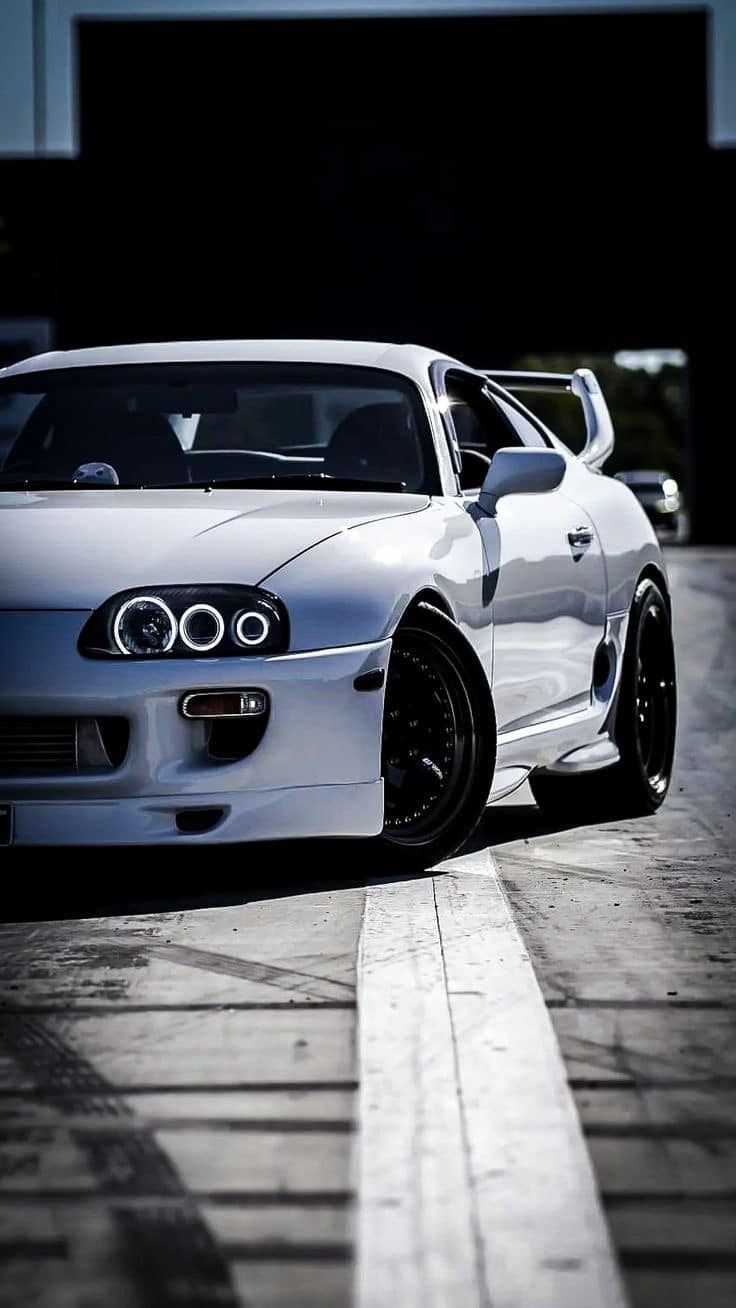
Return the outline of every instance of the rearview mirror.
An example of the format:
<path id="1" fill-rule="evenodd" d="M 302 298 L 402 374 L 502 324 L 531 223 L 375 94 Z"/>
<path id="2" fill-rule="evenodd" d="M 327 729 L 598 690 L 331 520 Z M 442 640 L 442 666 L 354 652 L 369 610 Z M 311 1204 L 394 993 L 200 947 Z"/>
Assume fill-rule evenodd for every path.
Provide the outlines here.
<path id="1" fill-rule="evenodd" d="M 490 515 L 495 515 L 497 501 L 504 495 L 537 493 L 555 490 L 560 484 L 565 472 L 566 464 L 562 455 L 551 449 L 510 447 L 499 449 L 493 457 L 482 486 L 479 498 L 479 506 Z"/>

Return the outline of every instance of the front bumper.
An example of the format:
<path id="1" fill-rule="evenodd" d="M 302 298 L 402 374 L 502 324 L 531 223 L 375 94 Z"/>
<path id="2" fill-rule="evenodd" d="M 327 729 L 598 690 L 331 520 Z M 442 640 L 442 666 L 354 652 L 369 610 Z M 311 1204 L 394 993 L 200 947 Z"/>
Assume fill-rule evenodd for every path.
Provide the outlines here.
<path id="1" fill-rule="evenodd" d="M 680 514 L 680 506 L 663 511 L 658 510 L 653 503 L 642 504 L 647 517 L 654 528 L 666 531 L 676 531 L 678 527 Z"/>
<path id="2" fill-rule="evenodd" d="M 70 844 L 200 843 L 322 836 L 367 836 L 379 833 L 384 819 L 380 752 L 384 689 L 358 693 L 353 681 L 364 672 L 387 667 L 391 641 L 267 658 L 205 658 L 151 662 L 84 659 L 76 649 L 77 637 L 87 615 L 80 612 L 5 612 L 0 613 L 0 716 L 125 716 L 130 723 L 130 741 L 124 764 L 111 771 L 74 775 L 0 776 L 0 802 L 13 805 L 14 844 Z M 223 764 L 207 756 L 204 723 L 183 719 L 179 706 L 184 693 L 232 687 L 264 688 L 271 699 L 271 712 L 265 735 L 251 755 Z M 206 831 L 193 831 L 187 817 L 208 810 L 215 816 Z"/>
<path id="3" fill-rule="evenodd" d="M 381 832 L 383 821 L 383 782 L 379 780 L 365 783 L 293 787 L 283 789 L 179 798 L 95 800 L 49 802 L 25 800 L 13 805 L 14 844 L 24 846 L 105 846 L 221 843 L 331 836 L 372 836 Z M 202 832 L 182 831 L 179 825 L 183 816 L 210 812 L 217 815 L 212 825 Z"/>

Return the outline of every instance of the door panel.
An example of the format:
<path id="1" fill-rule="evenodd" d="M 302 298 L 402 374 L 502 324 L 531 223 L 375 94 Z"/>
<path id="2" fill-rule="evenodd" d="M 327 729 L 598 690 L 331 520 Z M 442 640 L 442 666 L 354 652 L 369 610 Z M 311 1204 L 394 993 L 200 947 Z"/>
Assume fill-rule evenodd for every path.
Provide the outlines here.
<path id="1" fill-rule="evenodd" d="M 560 491 L 535 495 L 510 495 L 499 500 L 495 518 L 480 516 L 476 519 L 484 541 L 491 573 L 496 578 L 493 600 L 494 648 L 493 693 L 499 731 L 507 731 L 583 708 L 590 703 L 594 655 L 605 630 L 606 578 L 599 540 L 589 516 Z"/>
<path id="2" fill-rule="evenodd" d="M 499 733 L 572 712 L 590 704 L 594 656 L 605 630 L 607 582 L 600 543 L 589 515 L 565 495 L 567 471 L 561 487 L 553 492 L 530 495 L 509 495 L 499 500 L 494 518 L 483 514 L 474 495 L 467 506 L 483 537 L 493 589 L 493 694 Z M 477 451 L 491 460 L 499 448 L 510 446 L 545 446 L 548 442 L 531 415 L 490 392 L 471 377 L 449 372 L 445 381 L 451 419 L 460 448 Z M 461 483 L 470 489 L 474 473 L 469 469 L 468 480 Z"/>

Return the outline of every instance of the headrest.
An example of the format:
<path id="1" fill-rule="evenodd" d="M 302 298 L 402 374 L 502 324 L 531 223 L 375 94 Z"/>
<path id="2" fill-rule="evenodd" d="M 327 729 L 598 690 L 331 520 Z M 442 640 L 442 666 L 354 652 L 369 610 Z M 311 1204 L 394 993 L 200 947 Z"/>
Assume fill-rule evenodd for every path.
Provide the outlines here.
<path id="1" fill-rule="evenodd" d="M 404 405 L 395 403 L 376 403 L 363 406 L 347 415 L 335 429 L 325 455 L 325 470 L 329 475 L 396 482 L 405 482 L 410 489 L 419 485 L 422 478 L 420 452 L 410 412 Z"/>

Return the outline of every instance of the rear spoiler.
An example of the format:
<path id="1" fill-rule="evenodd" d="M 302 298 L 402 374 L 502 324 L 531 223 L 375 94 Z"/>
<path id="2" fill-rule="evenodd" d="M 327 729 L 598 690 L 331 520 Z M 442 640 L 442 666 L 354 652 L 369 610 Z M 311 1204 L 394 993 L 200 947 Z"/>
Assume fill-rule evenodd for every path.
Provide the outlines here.
<path id="1" fill-rule="evenodd" d="M 570 374 L 537 372 L 482 370 L 487 378 L 510 392 L 570 393 L 578 397 L 583 407 L 586 430 L 586 444 L 578 458 L 588 466 L 595 469 L 601 468 L 614 449 L 614 432 L 609 410 L 594 373 L 588 368 L 579 368 Z"/>

